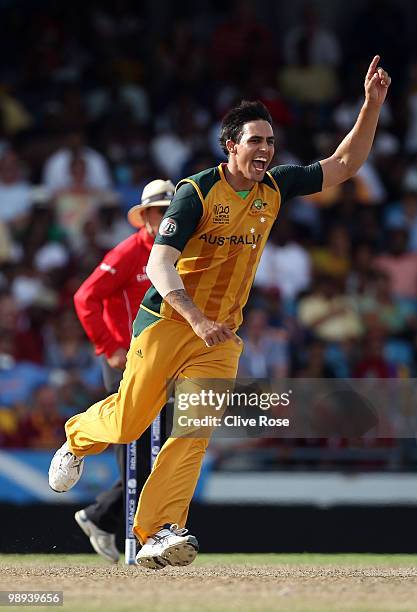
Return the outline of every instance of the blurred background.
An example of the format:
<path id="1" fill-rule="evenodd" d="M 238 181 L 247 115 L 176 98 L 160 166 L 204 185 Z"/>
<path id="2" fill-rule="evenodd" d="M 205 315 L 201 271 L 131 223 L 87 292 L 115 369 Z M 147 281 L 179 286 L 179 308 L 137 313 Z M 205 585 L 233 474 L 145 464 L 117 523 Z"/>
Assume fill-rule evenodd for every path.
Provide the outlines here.
<path id="1" fill-rule="evenodd" d="M 370 158 L 357 175 L 347 183 L 311 197 L 294 200 L 282 209 L 260 264 L 241 333 L 246 343 L 239 374 L 245 377 L 364 378 L 415 378 L 417 363 L 417 4 L 411 0 L 291 1 L 133 1 L 73 3 L 0 0 L 0 517 L 22 523 L 29 509 L 46 517 L 60 505 L 67 514 L 112 482 L 117 473 L 111 452 L 90 459 L 85 480 L 62 500 L 48 489 L 45 475 L 53 450 L 63 442 L 63 422 L 104 395 L 99 364 L 74 312 L 72 296 L 107 251 L 134 231 L 126 222 L 126 211 L 139 200 L 144 185 L 155 177 L 176 180 L 224 161 L 218 142 L 219 122 L 226 111 L 243 98 L 260 99 L 267 105 L 275 123 L 277 146 L 275 163 L 308 163 L 328 156 L 353 125 L 363 99 L 363 79 L 370 61 L 377 52 L 393 80 Z M 221 508 L 223 521 L 232 520 L 234 504 L 261 505 L 264 521 L 297 522 L 299 538 L 281 533 L 276 545 L 284 549 L 356 548 L 417 550 L 417 541 L 407 533 L 417 503 L 416 440 L 366 439 L 354 446 L 347 440 L 335 437 L 328 439 L 214 442 L 206 461 L 191 520 L 199 522 Z M 29 541 L 12 533 L 0 538 L 1 551 L 50 550 L 52 545 L 45 534 Z M 375 516 L 396 524 L 397 537 L 379 538 Z M 348 529 L 340 534 L 340 522 L 356 525 L 355 540 Z M 74 535 L 75 547 L 85 544 Z"/>

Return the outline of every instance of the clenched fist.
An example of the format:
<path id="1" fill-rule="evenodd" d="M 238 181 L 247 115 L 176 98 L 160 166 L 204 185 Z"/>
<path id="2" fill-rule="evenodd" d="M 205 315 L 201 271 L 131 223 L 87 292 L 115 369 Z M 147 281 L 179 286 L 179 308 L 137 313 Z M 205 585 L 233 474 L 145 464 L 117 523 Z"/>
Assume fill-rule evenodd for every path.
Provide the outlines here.
<path id="1" fill-rule="evenodd" d="M 239 343 L 239 341 L 235 334 L 224 324 L 212 321 L 203 316 L 195 322 L 191 323 L 192 328 L 196 335 L 203 339 L 203 340 L 208 347 L 219 344 L 231 339 Z"/>

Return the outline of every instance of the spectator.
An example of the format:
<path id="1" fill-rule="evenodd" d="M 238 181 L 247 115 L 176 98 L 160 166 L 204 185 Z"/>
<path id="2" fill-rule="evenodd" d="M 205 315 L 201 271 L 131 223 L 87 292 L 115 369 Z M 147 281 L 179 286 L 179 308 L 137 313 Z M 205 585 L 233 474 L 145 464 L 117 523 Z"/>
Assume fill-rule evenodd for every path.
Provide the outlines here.
<path id="1" fill-rule="evenodd" d="M 127 214 L 128 210 L 141 199 L 143 188 L 149 182 L 149 178 L 157 174 L 147 158 L 141 158 L 119 167 L 117 192 L 121 201 L 121 205 L 123 209 L 123 213 Z"/>
<path id="2" fill-rule="evenodd" d="M 46 384 L 49 379 L 49 371 L 46 367 L 37 365 L 33 363 L 24 361 L 16 362 L 13 355 L 15 351 L 13 337 L 9 334 L 2 333 L 0 336 L 0 406 L 7 406 L 12 407 L 18 404 L 26 404 L 30 401 L 33 391 L 40 385 Z"/>
<path id="3" fill-rule="evenodd" d="M 103 80 L 88 95 L 87 101 L 89 112 L 91 119 L 110 121 L 128 117 L 137 123 L 142 124 L 146 123 L 149 119 L 149 103 L 148 92 L 139 83 L 133 81 L 138 80 L 139 76 L 136 69 L 136 74 L 116 74 L 112 71 L 104 76 Z"/>
<path id="4" fill-rule="evenodd" d="M 347 280 L 347 292 L 349 295 L 356 296 L 363 294 L 367 288 L 370 280 L 374 272 L 374 251 L 371 245 L 367 242 L 363 242 L 357 244 L 353 252 L 352 263 L 352 268 Z"/>
<path id="5" fill-rule="evenodd" d="M 101 154 L 85 145 L 82 133 L 78 131 L 72 131 L 68 133 L 65 146 L 61 148 L 48 158 L 43 169 L 43 185 L 53 193 L 69 188 L 74 178 L 71 164 L 74 158 L 80 159 L 84 160 L 85 168 L 85 183 L 87 188 L 99 190 L 107 190 L 111 188 L 112 182 L 110 173 L 107 162 Z"/>
<path id="6" fill-rule="evenodd" d="M 409 235 L 406 229 L 398 228 L 389 231 L 388 240 L 389 249 L 388 252 L 379 256 L 375 260 L 375 268 L 379 269 L 387 274 L 390 280 L 392 293 L 395 297 L 416 300 L 417 298 L 417 253 L 407 251 L 407 246 L 409 239 Z"/>
<path id="7" fill-rule="evenodd" d="M 270 378 L 274 379 L 285 378 L 288 373 L 288 349 L 285 331 L 269 327 L 266 314 L 263 310 L 254 309 L 248 314 L 246 324 L 242 331 L 242 335 L 244 342 L 244 348 L 239 365 L 239 377 Z"/>
<path id="8" fill-rule="evenodd" d="M 344 280 L 347 276 L 350 270 L 351 265 L 350 256 L 350 251 L 351 247 L 349 234 L 345 226 L 338 225 L 331 228 L 327 236 L 326 243 L 323 247 L 316 247 L 311 250 L 312 265 L 315 273 L 319 275 L 328 275 L 338 279 Z"/>
<path id="9" fill-rule="evenodd" d="M 82 329 L 77 319 L 74 311 L 69 309 L 63 311 L 56 319 L 53 326 L 48 331 L 48 340 L 46 348 L 45 362 L 48 366 L 79 374 L 93 365 L 93 355 L 87 342 Z"/>
<path id="10" fill-rule="evenodd" d="M 181 169 L 183 165 L 191 155 L 191 148 L 184 137 L 174 130 L 165 130 L 154 138 L 151 143 L 151 151 L 154 162 L 164 176 L 173 176 L 175 180 L 179 180 L 181 173 Z"/>
<path id="11" fill-rule="evenodd" d="M 323 341 L 316 339 L 312 339 L 307 345 L 302 354 L 296 356 L 296 363 L 294 366 L 294 376 L 301 378 L 334 378 L 335 374 L 333 369 L 326 359 L 326 345 Z"/>
<path id="12" fill-rule="evenodd" d="M 56 193 L 53 203 L 57 221 L 62 230 L 66 233 L 68 240 L 74 251 L 84 248 L 84 243 L 82 234 L 86 222 L 89 221 L 97 210 L 101 202 L 105 197 L 105 193 L 96 189 L 91 188 L 87 182 L 87 166 L 85 158 L 75 156 L 71 159 L 69 168 L 71 180 L 67 187 Z"/>
<path id="13" fill-rule="evenodd" d="M 265 289 L 278 289 L 284 299 L 292 302 L 301 291 L 305 290 L 310 285 L 311 277 L 311 266 L 309 254 L 304 248 L 293 239 L 294 227 L 290 222 L 283 217 L 277 225 L 273 228 L 270 240 L 265 249 L 259 265 L 255 281 L 255 286 Z"/>
<path id="14" fill-rule="evenodd" d="M 31 207 L 31 186 L 23 177 L 23 172 L 21 163 L 16 153 L 10 149 L 6 149 L 0 158 L 0 221 L 12 224 L 17 224 L 27 217 Z"/>
<path id="15" fill-rule="evenodd" d="M 15 97 L 1 84 L 0 89 L 0 114 L 3 119 L 4 132 L 9 136 L 13 136 L 18 133 L 30 127 L 33 123 L 33 119 L 17 98 Z"/>
<path id="16" fill-rule="evenodd" d="M 0 294 L 0 335 L 4 334 L 10 338 L 13 348 L 13 357 L 17 362 L 28 361 L 41 365 L 43 361 L 43 345 L 42 326 L 44 323 L 44 313 L 39 309 L 32 309 L 19 311 L 18 304 L 10 293 L 5 292 Z"/>
<path id="17" fill-rule="evenodd" d="M 32 267 L 28 264 L 16 267 L 13 280 L 10 284 L 11 292 L 18 305 L 21 309 L 35 305 L 40 306 L 53 307 L 57 305 L 57 294 L 47 285 L 48 281 Z"/>
<path id="18" fill-rule="evenodd" d="M 59 412 L 58 395 L 57 390 L 53 387 L 46 385 L 42 385 L 34 391 L 31 409 L 28 410 L 21 423 L 27 445 L 32 448 L 43 449 L 49 449 L 62 441 L 63 435 L 62 430 L 65 420 Z"/>
<path id="19" fill-rule="evenodd" d="M 358 216 L 358 212 L 360 208 L 360 202 L 358 198 L 358 193 L 356 183 L 352 179 L 344 183 L 336 195 L 335 199 L 331 198 L 328 203 L 328 205 L 321 210 L 322 230 L 322 234 L 327 236 L 333 227 L 344 226 L 348 232 L 350 237 L 357 238 L 359 227 Z"/>
<path id="20" fill-rule="evenodd" d="M 388 336 L 399 336 L 416 328 L 417 320 L 417 306 L 411 302 L 397 299 L 392 295 L 390 278 L 388 274 L 382 271 L 377 271 L 368 283 L 367 289 L 357 302 L 359 313 L 360 313 L 367 328 L 371 329 L 376 325 L 385 332 Z"/>
<path id="21" fill-rule="evenodd" d="M 309 41 L 307 37 L 302 37 L 297 41 L 296 52 L 296 59 L 294 63 L 287 66 L 280 72 L 279 79 L 280 90 L 284 96 L 294 102 L 306 105 L 307 104 L 325 105 L 335 100 L 338 93 L 338 84 L 336 72 L 330 65 L 312 63 L 309 57 Z"/>
<path id="22" fill-rule="evenodd" d="M 338 129 L 344 132 L 352 128 L 361 106 L 361 91 L 351 87 L 347 93 L 336 107 L 333 114 L 333 119 Z M 379 124 L 379 130 L 382 127 L 388 127 L 392 122 L 392 113 L 389 100 L 381 112 Z"/>
<path id="23" fill-rule="evenodd" d="M 320 24 L 318 15 L 312 4 L 306 3 L 303 9 L 301 20 L 294 28 L 290 28 L 287 33 L 284 40 L 284 51 L 285 61 L 291 65 L 297 63 L 297 51 L 301 40 L 306 40 L 306 56 L 311 64 L 323 66 L 337 66 L 341 60 L 341 51 L 339 43 L 335 35 L 332 31 L 326 29 Z"/>
<path id="24" fill-rule="evenodd" d="M 5 223 L 0 221 L 0 268 L 5 263 L 11 262 L 15 258 L 14 251 L 9 230 Z M 0 289 L 1 287 L 1 275 L 0 273 Z"/>
<path id="25" fill-rule="evenodd" d="M 210 46 L 213 56 L 213 68 L 215 77 L 222 80 L 235 82 L 244 65 L 246 74 L 258 70 L 260 66 L 265 67 L 271 62 L 272 55 L 272 40 L 270 31 L 258 20 L 255 11 L 255 3 L 248 0 L 240 0 L 232 3 L 227 19 L 217 27 L 213 34 Z M 255 46 L 249 42 L 254 40 L 258 41 Z"/>
<path id="26" fill-rule="evenodd" d="M 343 293 L 338 291 L 335 280 L 328 276 L 321 276 L 316 279 L 315 287 L 310 295 L 302 298 L 299 302 L 298 316 L 301 324 L 315 337 L 328 342 L 342 342 L 359 338 L 364 334 L 360 319 L 348 297 Z"/>
<path id="27" fill-rule="evenodd" d="M 384 334 L 381 330 L 375 329 L 371 336 L 369 333 L 362 345 L 362 356 L 357 363 L 353 373 L 354 378 L 393 378 L 397 375 L 395 367 L 386 360 L 383 353 L 384 347 Z"/>
<path id="28" fill-rule="evenodd" d="M 399 202 L 391 206 L 388 210 L 386 215 L 385 224 L 387 228 L 403 228 L 407 229 L 409 236 L 408 249 L 412 251 L 417 251 L 417 183 L 415 189 L 411 189 L 405 190 Z"/>
<path id="29" fill-rule="evenodd" d="M 342 184 L 332 188 L 327 189 L 319 193 L 308 196 L 305 199 L 318 205 L 323 208 L 331 207 L 349 197 L 355 200 L 358 205 L 373 205 L 383 203 L 386 196 L 386 190 L 383 183 L 380 178 L 377 171 L 372 162 L 368 160 L 363 165 L 355 176 L 351 179 Z"/>

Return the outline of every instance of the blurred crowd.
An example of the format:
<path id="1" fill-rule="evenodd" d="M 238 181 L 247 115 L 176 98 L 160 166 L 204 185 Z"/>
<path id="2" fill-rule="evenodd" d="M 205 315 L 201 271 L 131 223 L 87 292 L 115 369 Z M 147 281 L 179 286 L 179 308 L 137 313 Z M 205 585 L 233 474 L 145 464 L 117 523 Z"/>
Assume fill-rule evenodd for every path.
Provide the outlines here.
<path id="1" fill-rule="evenodd" d="M 240 375 L 258 377 L 414 377 L 417 369 L 417 90 L 416 5 L 386 0 L 362 2 L 346 16 L 343 3 L 333 3 L 334 27 L 327 27 L 313 2 L 300 5 L 296 16 L 283 31 L 275 2 L 201 2 L 201 11 L 162 3 L 160 16 L 149 3 L 120 0 L 116 4 L 103 1 L 73 7 L 41 1 L 23 9 L 18 1 L 1 4 L 0 71 L 0 446 L 53 447 L 63 438 L 62 422 L 103 395 L 99 364 L 73 310 L 72 295 L 107 251 L 134 231 L 126 222 L 126 211 L 139 200 L 144 184 L 155 178 L 179 179 L 224 160 L 217 140 L 221 116 L 241 98 L 260 99 L 268 106 L 275 123 L 277 146 L 275 163 L 307 163 L 328 156 L 353 125 L 363 98 L 363 79 L 371 57 L 377 52 L 394 80 L 381 117 L 372 154 L 357 176 L 340 187 L 291 202 L 281 211 L 260 264 L 241 333 L 246 345 Z"/>

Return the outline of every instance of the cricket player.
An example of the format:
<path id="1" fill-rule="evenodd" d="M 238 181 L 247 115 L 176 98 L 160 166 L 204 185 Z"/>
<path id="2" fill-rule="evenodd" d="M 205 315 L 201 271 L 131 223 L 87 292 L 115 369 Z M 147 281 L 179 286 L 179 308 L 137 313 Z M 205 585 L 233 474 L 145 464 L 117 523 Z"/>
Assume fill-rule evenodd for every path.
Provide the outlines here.
<path id="1" fill-rule="evenodd" d="M 166 379 L 229 379 L 235 377 L 242 346 L 235 334 L 242 320 L 242 310 L 247 300 L 261 254 L 281 205 L 296 195 L 310 194 L 340 183 L 352 177 L 368 157 L 374 137 L 380 111 L 390 84 L 390 76 L 378 65 L 380 56 L 374 56 L 365 79 L 365 100 L 354 126 L 330 157 L 308 166 L 287 165 L 274 167 L 267 171 L 274 154 L 274 136 L 271 118 L 266 108 L 259 102 L 245 102 L 228 112 L 223 119 L 220 140 L 228 162 L 180 181 L 173 199 L 159 228 L 147 267 L 152 286 L 147 292 L 137 315 L 123 379 L 117 392 L 66 422 L 67 442 L 54 454 L 49 471 L 50 486 L 56 491 L 68 491 L 80 478 L 85 456 L 103 451 L 109 443 L 127 443 L 139 437 L 154 419 L 165 402 Z M 192 437 L 170 437 L 163 446 L 141 494 L 135 518 L 134 531 L 143 546 L 136 556 L 137 564 L 157 570 L 167 565 L 189 565 L 198 552 L 197 538 L 187 533 L 185 526 L 189 506 L 209 439 Z"/>
<path id="2" fill-rule="evenodd" d="M 150 284 L 146 271 L 146 266 L 157 231 L 164 214 L 174 194 L 175 188 L 171 181 L 158 179 L 152 181 L 145 186 L 142 195 L 141 202 L 130 209 L 128 213 L 129 222 L 139 230 L 107 253 L 102 262 L 84 282 L 74 296 L 75 307 L 79 318 L 88 336 L 95 347 L 96 353 L 101 356 L 104 385 L 108 393 L 116 393 L 122 377 L 132 333 L 133 319 Z M 88 537 L 95 551 L 110 562 L 118 562 L 119 554 L 115 542 L 117 528 L 124 515 L 123 510 L 125 479 L 126 445 L 116 445 L 115 450 L 122 478 L 110 489 L 100 494 L 94 503 L 75 513 L 75 520 Z M 139 466 L 148 466 L 150 456 L 150 449 L 147 444 L 139 444 L 138 451 Z"/>

